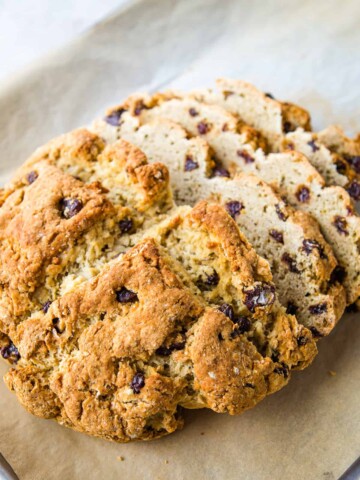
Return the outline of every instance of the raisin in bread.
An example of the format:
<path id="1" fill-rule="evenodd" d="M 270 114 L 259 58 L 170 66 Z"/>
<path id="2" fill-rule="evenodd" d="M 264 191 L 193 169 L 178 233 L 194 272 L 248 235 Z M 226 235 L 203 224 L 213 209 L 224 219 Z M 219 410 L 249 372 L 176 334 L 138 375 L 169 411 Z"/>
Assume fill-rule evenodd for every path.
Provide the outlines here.
<path id="1" fill-rule="evenodd" d="M 112 125 L 105 120 L 97 120 L 92 127 L 109 143 L 114 142 L 121 136 L 133 142 L 145 152 L 149 160 L 164 162 L 169 169 L 172 186 L 177 203 L 192 205 L 201 199 L 213 194 L 223 204 L 233 206 L 232 216 L 260 255 L 267 259 L 270 263 L 280 300 L 291 312 L 296 313 L 297 319 L 319 335 L 327 335 L 341 316 L 345 307 L 345 293 L 342 286 L 330 277 L 337 263 L 331 249 L 322 236 L 317 224 L 309 214 L 297 211 L 285 205 L 282 199 L 271 188 L 258 178 L 244 174 L 233 180 L 225 179 L 231 174 L 212 160 L 211 151 L 204 140 L 196 137 L 188 139 L 184 129 L 173 122 L 161 119 L 139 126 L 131 132 L 128 127 L 130 112 L 124 112 L 120 124 Z M 325 302 L 328 306 L 327 311 L 319 315 L 312 313 L 314 305 Z M 284 261 L 291 258 L 291 263 Z"/>
<path id="2" fill-rule="evenodd" d="M 12 183 L 3 190 L 1 209 L 3 242 L 0 253 L 2 268 L 1 310 L 3 314 L 0 326 L 3 357 L 14 363 L 14 367 L 6 376 L 7 383 L 27 409 L 40 417 L 57 419 L 60 423 L 86 433 L 118 441 L 155 438 L 175 430 L 182 423 L 180 406 L 191 408 L 207 407 L 219 412 L 240 413 L 287 383 L 290 368 L 305 368 L 317 351 L 311 333 L 279 306 L 268 263 L 258 256 L 222 207 L 204 202 L 185 212 L 175 210 L 169 192 L 167 168 L 159 163 L 149 164 L 141 151 L 122 140 L 107 146 L 97 135 L 81 130 L 56 140 L 37 152 L 18 173 Z"/>

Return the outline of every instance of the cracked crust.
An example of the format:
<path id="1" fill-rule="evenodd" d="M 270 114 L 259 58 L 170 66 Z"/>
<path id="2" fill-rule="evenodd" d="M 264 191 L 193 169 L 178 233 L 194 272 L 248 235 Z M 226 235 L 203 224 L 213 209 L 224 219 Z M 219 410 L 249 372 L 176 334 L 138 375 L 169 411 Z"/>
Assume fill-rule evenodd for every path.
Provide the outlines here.
<path id="1" fill-rule="evenodd" d="M 18 329 L 16 341 L 23 360 L 5 376 L 7 384 L 18 396 L 23 405 L 33 414 L 46 418 L 54 418 L 60 423 L 86 433 L 117 441 L 146 440 L 170 433 L 182 425 L 180 406 L 195 408 L 207 407 L 219 412 L 237 414 L 253 406 L 268 394 L 277 390 L 288 382 L 288 375 L 282 372 L 281 365 L 260 354 L 252 343 L 243 335 L 233 336 L 234 323 L 222 313 L 207 306 L 205 302 L 186 288 L 177 274 L 181 269 L 154 240 L 149 239 L 141 242 L 123 257 L 106 266 L 99 276 L 53 303 L 47 313 L 40 313 L 25 321 Z M 116 293 L 125 287 L 136 293 L 136 302 L 123 304 L 118 302 Z M 175 349 L 166 355 L 161 352 L 161 347 L 171 344 L 180 334 L 184 343 L 181 350 Z M 143 382 L 138 390 L 134 390 L 134 377 L 140 374 Z M 58 319 L 54 329 L 54 318 Z"/>

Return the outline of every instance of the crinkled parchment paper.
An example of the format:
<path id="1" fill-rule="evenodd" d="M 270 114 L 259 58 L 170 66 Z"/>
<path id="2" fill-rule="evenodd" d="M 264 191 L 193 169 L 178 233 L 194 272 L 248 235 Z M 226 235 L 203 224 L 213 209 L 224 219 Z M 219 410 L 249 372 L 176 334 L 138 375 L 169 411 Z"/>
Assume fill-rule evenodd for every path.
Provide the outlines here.
<path id="1" fill-rule="evenodd" d="M 211 84 L 216 77 L 226 75 L 246 79 L 281 98 L 297 101 L 312 111 L 314 128 L 321 128 L 330 123 L 340 122 L 350 134 L 360 130 L 360 7 L 358 0 L 291 1 L 144 0 L 136 2 L 96 26 L 76 42 L 38 63 L 0 88 L 0 173 L 3 180 L 39 145 L 54 136 L 84 124 L 132 91 L 167 87 L 192 88 Z M 253 410 L 236 418 L 207 411 L 187 412 L 185 429 L 159 441 L 122 445 L 88 437 L 27 414 L 1 381 L 0 388 L 0 449 L 22 480 L 143 479 L 199 480 L 336 479 L 360 454 L 360 320 L 358 313 L 343 318 L 333 333 L 319 343 L 320 353 L 312 366 L 304 372 L 295 373 L 288 387 L 265 400 Z M 7 366 L 1 363 L 0 374 L 5 373 Z"/>

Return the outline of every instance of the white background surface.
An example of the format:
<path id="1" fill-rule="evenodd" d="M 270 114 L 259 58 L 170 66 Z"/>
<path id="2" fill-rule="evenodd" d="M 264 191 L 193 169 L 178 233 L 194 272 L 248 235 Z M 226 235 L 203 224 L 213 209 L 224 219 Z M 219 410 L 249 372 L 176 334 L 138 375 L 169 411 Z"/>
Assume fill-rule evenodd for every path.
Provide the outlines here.
<path id="1" fill-rule="evenodd" d="M 13 73 L 52 50 L 66 43 L 80 34 L 114 10 L 130 0 L 0 0 L 0 80 Z"/>

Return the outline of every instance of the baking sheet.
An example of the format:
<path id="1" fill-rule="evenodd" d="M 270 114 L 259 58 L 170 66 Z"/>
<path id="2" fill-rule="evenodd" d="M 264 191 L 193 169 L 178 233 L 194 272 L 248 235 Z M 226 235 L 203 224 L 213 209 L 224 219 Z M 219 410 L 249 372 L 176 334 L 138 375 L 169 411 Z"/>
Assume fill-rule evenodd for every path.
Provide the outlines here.
<path id="1" fill-rule="evenodd" d="M 192 88 L 210 84 L 218 76 L 233 76 L 251 81 L 278 97 L 297 101 L 311 110 L 315 129 L 334 122 L 342 123 L 350 134 L 360 130 L 360 5 L 357 0 L 287 1 L 144 0 L 134 2 L 95 27 L 80 39 L 4 84 L 0 87 L 0 173 L 2 181 L 9 177 L 11 170 L 24 161 L 34 148 L 55 135 L 84 124 L 132 91 L 163 87 Z M 187 412 L 185 430 L 151 443 L 115 444 L 76 433 L 59 426 L 54 422 L 38 419 L 26 413 L 1 382 L 0 387 L 0 450 L 15 470 L 21 480 L 86 479 L 155 479 L 159 480 L 246 479 L 256 480 L 279 479 L 336 480 L 360 454 L 360 314 L 347 314 L 329 337 L 319 343 L 320 352 L 313 365 L 304 372 L 295 373 L 288 387 L 267 399 L 255 408 L 239 417 L 232 417 L 207 411 Z M 8 368 L 1 363 L 0 374 Z"/>

